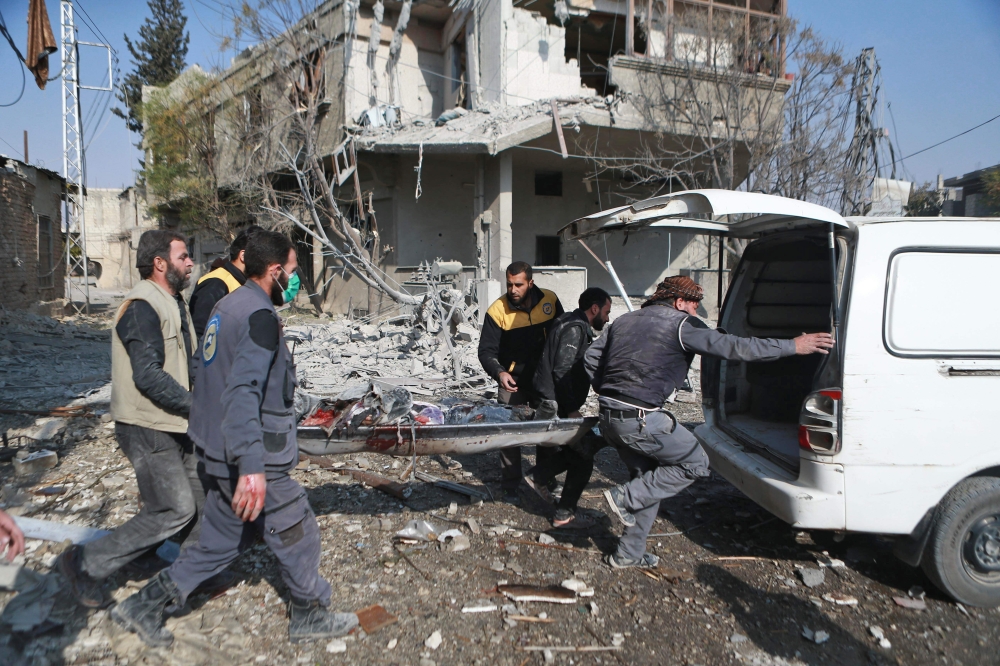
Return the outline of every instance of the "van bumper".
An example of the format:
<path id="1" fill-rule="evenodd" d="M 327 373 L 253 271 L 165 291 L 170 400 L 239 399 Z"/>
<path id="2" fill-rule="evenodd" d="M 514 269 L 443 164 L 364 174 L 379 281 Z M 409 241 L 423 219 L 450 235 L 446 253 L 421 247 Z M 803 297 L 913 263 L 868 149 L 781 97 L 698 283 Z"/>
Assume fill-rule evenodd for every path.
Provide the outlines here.
<path id="1" fill-rule="evenodd" d="M 819 462 L 805 458 L 801 458 L 798 478 L 788 471 L 760 456 L 749 453 L 737 442 L 707 423 L 696 428 L 694 434 L 709 455 L 711 467 L 755 502 L 792 526 L 807 529 L 843 530 L 846 526 L 843 465 Z"/>

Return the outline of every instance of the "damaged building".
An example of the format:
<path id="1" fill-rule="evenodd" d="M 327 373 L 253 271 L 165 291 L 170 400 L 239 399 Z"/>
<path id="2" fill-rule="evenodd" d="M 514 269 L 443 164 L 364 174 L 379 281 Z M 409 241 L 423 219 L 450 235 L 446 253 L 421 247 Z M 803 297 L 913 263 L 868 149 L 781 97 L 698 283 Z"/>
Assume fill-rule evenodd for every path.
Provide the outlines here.
<path id="1" fill-rule="evenodd" d="M 63 254 L 61 203 L 65 181 L 59 174 L 0 154 L 0 266 L 0 306 L 13 309 L 28 309 L 42 302 L 51 302 L 62 298 L 64 293 L 65 260 Z"/>
<path id="2" fill-rule="evenodd" d="M 722 71 L 739 73 L 742 88 L 759 98 L 769 117 L 779 113 L 788 84 L 777 26 L 786 15 L 785 0 L 670 0 L 653 2 L 577 0 L 537 3 L 428 0 L 418 1 L 329 0 L 298 24 L 318 45 L 301 88 L 322 98 L 318 149 L 347 215 L 357 218 L 359 204 L 378 217 L 378 238 L 386 274 L 404 287 L 421 263 L 440 259 L 461 264 L 458 286 L 484 300 L 498 295 L 505 265 L 519 259 L 539 267 L 536 283 L 556 290 L 571 307 L 583 288 L 596 285 L 617 294 L 617 289 L 603 262 L 611 261 L 629 296 L 646 296 L 666 274 L 687 273 L 707 287 L 706 314 L 714 313 L 719 251 L 707 238 L 655 230 L 622 245 L 620 240 L 587 248 L 562 241 L 556 231 L 571 220 L 638 199 L 692 186 L 673 179 L 639 183 L 616 163 L 631 164 L 670 142 L 693 145 L 699 131 L 673 117 L 650 96 L 712 95 L 711 87 Z M 387 304 L 307 235 L 301 234 L 300 264 L 329 312 L 364 314 Z M 220 76 L 227 92 L 216 106 L 244 108 L 246 123 L 266 123 L 260 118 L 275 65 L 261 68 L 261 61 L 279 62 L 275 40 L 244 50 Z M 704 16 L 710 26 L 722 22 L 739 34 L 769 34 L 773 37 L 712 47 L 712 33 L 692 28 L 691 16 Z M 738 183 L 746 175 L 746 160 L 738 144 L 733 151 Z M 713 133 L 732 120 L 721 117 L 707 121 Z M 233 122 L 220 112 L 213 116 L 215 124 Z M 714 185 L 708 173 L 696 186 Z M 217 137 L 235 135 L 218 128 Z"/>

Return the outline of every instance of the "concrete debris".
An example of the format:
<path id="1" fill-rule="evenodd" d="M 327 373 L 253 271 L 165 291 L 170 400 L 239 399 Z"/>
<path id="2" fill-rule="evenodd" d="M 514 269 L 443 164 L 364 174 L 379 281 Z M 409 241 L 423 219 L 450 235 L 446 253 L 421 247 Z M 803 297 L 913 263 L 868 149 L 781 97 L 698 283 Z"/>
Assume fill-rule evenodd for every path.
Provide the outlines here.
<path id="1" fill-rule="evenodd" d="M 466 605 L 462 609 L 462 613 L 478 613 L 493 612 L 498 610 L 498 606 L 489 600 L 487 599 L 481 599 Z"/>
<path id="2" fill-rule="evenodd" d="M 880 626 L 869 626 L 869 630 L 874 639 L 878 642 L 879 646 L 884 649 L 891 649 L 891 643 L 885 635 L 884 631 Z"/>
<path id="3" fill-rule="evenodd" d="M 858 599 L 840 592 L 831 592 L 823 595 L 822 599 L 834 604 L 844 606 L 858 606 Z"/>
<path id="4" fill-rule="evenodd" d="M 53 468 L 58 464 L 58 456 L 55 452 L 45 449 L 31 453 L 26 450 L 19 451 L 13 462 L 15 474 L 19 476 L 25 476 Z"/>
<path id="5" fill-rule="evenodd" d="M 573 591 L 556 585 L 546 586 L 520 585 L 500 585 L 497 590 L 506 597 L 516 602 L 527 602 L 531 601 L 564 604 L 574 604 L 578 595 Z"/>
<path id="6" fill-rule="evenodd" d="M 814 588 L 823 584 L 825 580 L 825 574 L 823 569 L 815 569 L 803 568 L 797 570 L 800 577 L 804 585 L 809 588 Z"/>
<path id="7" fill-rule="evenodd" d="M 446 548 L 447 552 L 460 552 L 471 548 L 471 542 L 467 536 L 459 534 L 453 538 L 447 543 Z"/>
<path id="8" fill-rule="evenodd" d="M 398 639 L 396 638 L 392 638 L 388 643 L 386 647 L 387 650 L 392 650 L 396 647 L 398 643 Z"/>
<path id="9" fill-rule="evenodd" d="M 898 606 L 912 610 L 921 611 L 926 610 L 927 606 L 926 601 L 921 598 L 915 598 L 899 596 L 893 596 L 893 600 Z"/>
<path id="10" fill-rule="evenodd" d="M 347 651 L 347 645 L 345 641 L 341 639 L 332 639 L 326 646 L 326 652 L 331 653 L 343 653 Z"/>
<path id="11" fill-rule="evenodd" d="M 735 644 L 741 644 L 750 641 L 748 637 L 742 634 L 738 633 L 733 633 L 729 638 L 729 642 Z"/>
<path id="12" fill-rule="evenodd" d="M 556 540 L 551 536 L 545 533 L 540 533 L 537 541 L 541 544 L 550 545 L 556 543 Z"/>
<path id="13" fill-rule="evenodd" d="M 830 637 L 828 632 L 821 630 L 814 631 L 807 626 L 803 626 L 802 631 L 802 636 L 807 640 L 819 644 L 825 643 Z"/>
<path id="14" fill-rule="evenodd" d="M 424 641 L 424 645 L 428 648 L 432 650 L 436 650 L 441 645 L 443 641 L 442 636 L 440 631 L 436 630 Z"/>

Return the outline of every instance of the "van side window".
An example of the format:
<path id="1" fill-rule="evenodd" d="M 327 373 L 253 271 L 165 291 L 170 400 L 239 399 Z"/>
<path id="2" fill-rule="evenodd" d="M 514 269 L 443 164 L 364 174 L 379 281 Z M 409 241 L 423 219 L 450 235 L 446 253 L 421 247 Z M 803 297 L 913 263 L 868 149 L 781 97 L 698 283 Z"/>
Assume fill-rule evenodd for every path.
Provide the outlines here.
<path id="1" fill-rule="evenodd" d="M 895 254 L 890 261 L 883 335 L 886 349 L 896 356 L 1000 357 L 1000 309 L 989 295 L 1000 272 L 1000 252 L 969 251 L 905 251 Z"/>

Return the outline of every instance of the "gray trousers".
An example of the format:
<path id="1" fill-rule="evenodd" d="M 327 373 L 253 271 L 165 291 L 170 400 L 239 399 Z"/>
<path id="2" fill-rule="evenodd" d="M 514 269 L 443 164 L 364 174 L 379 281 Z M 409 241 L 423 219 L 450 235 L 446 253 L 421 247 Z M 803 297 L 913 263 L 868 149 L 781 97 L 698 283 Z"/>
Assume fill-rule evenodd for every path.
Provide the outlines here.
<path id="1" fill-rule="evenodd" d="M 177 537 L 183 547 L 197 542 L 200 528 L 199 516 L 205 500 L 205 494 L 192 441 L 184 434 L 168 433 L 130 424 L 115 423 L 117 443 L 134 468 L 142 506 L 138 514 L 106 536 L 83 546 L 82 569 L 96 580 L 104 579 L 133 560 L 157 547 L 168 538 Z"/>
<path id="2" fill-rule="evenodd" d="M 292 596 L 301 601 L 319 600 L 324 606 L 330 605 L 331 587 L 319 574 L 321 543 L 318 525 L 302 487 L 286 474 L 268 474 L 264 509 L 255 521 L 244 523 L 232 510 L 231 505 L 238 478 L 225 479 L 210 477 L 199 542 L 184 550 L 168 570 L 168 574 L 181 593 L 181 604 L 205 580 L 222 571 L 261 536 L 278 561 L 280 573 Z"/>
<path id="3" fill-rule="evenodd" d="M 646 539 L 656 518 L 661 500 L 674 496 L 698 479 L 709 475 L 708 457 L 693 435 L 669 414 L 662 412 L 646 412 L 644 418 L 618 418 L 615 411 L 601 407 L 599 427 L 607 442 L 616 448 L 630 473 L 632 479 L 623 486 L 626 506 L 636 519 L 635 526 L 625 529 L 618 546 L 618 557 L 637 560 L 646 552 Z"/>

